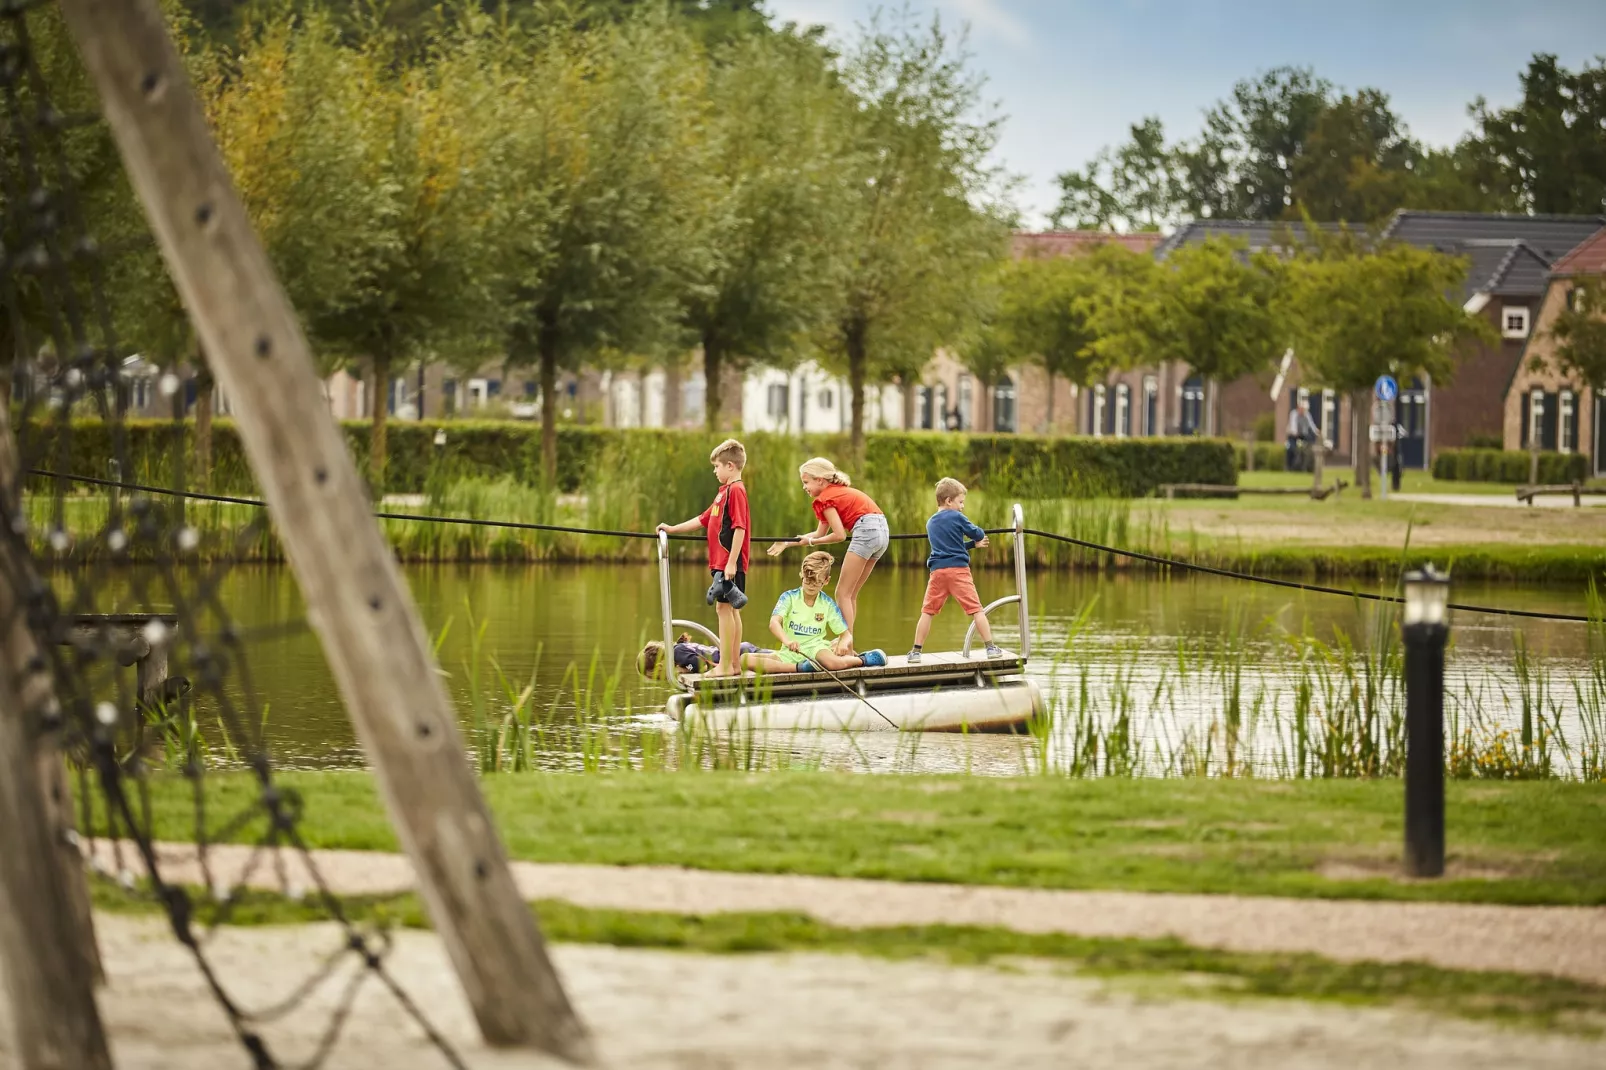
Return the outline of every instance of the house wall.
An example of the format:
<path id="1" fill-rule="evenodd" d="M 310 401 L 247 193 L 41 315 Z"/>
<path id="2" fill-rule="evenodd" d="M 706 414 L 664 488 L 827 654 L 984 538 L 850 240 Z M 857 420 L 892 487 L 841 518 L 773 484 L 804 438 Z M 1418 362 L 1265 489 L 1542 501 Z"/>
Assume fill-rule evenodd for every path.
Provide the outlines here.
<path id="1" fill-rule="evenodd" d="M 1574 286 L 1571 278 L 1557 278 L 1552 281 L 1541 303 L 1526 351 L 1517 364 L 1504 397 L 1502 428 L 1502 443 L 1506 450 L 1524 449 L 1524 429 L 1522 425 L 1523 397 L 1536 389 L 1555 394 L 1568 388 L 1575 392 L 1575 418 L 1578 422 L 1578 451 L 1587 455 L 1594 454 L 1594 425 L 1600 414 L 1590 391 L 1578 381 L 1555 370 L 1551 360 L 1556 345 L 1548 335 L 1557 317 L 1565 308 L 1568 293 Z M 1542 364 L 1537 371 L 1532 366 L 1536 360 Z M 1599 468 L 1599 458 L 1591 471 Z"/>
<path id="2" fill-rule="evenodd" d="M 1526 340 L 1501 338 L 1492 343 L 1476 342 L 1464 346 L 1453 378 L 1447 382 L 1436 382 L 1430 393 L 1429 451 L 1465 447 L 1473 435 L 1503 437 L 1506 395 L 1521 359 Z M 1534 300 L 1492 297 L 1480 314 L 1499 332 L 1501 312 L 1508 306 L 1524 306 L 1530 308 L 1530 334 L 1532 328 Z"/>

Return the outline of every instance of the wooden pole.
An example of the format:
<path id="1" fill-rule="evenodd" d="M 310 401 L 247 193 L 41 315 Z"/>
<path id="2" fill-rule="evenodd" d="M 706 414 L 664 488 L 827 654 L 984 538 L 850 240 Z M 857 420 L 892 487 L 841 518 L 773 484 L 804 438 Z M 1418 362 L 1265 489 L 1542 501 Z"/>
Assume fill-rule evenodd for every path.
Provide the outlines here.
<path id="1" fill-rule="evenodd" d="M 307 341 L 230 180 L 155 0 L 62 0 L 61 9 L 96 85 L 132 185 L 139 195 L 220 386 L 233 401 L 236 424 L 307 603 L 307 618 L 318 634 L 429 909 L 488 1043 L 535 1047 L 580 1063 L 593 1060 L 590 1040 L 560 985 L 529 907 L 518 895 L 492 818 L 464 755 L 459 729 L 427 638 L 321 389 Z"/>
<path id="2" fill-rule="evenodd" d="M 0 540 L 0 755 L 0 956 L 12 1011 L 14 1044 L 25 1070 L 110 1070 L 111 1060 L 93 992 L 99 969 L 82 860 L 69 832 L 72 805 L 54 729 L 44 716 L 52 706 L 49 675 L 37 670 L 39 647 L 27 624 L 23 593 L 13 588 L 15 578 L 25 574 L 22 561 L 4 559 L 17 552 L 15 541 Z M 12 489 L 11 506 L 18 507 L 15 451 L 5 413 L 0 409 L 0 479 Z"/>

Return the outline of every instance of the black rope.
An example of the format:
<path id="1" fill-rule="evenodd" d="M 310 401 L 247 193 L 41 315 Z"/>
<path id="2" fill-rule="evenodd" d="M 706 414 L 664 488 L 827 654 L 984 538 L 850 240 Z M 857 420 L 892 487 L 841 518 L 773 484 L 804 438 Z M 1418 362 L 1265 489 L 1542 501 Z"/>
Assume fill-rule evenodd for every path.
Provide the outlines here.
<path id="1" fill-rule="evenodd" d="M 1026 528 L 1023 534 L 1049 539 L 1095 551 L 1139 560 L 1159 566 L 1300 591 L 1397 604 L 1404 602 L 1401 597 L 1268 577 L 1094 542 L 1043 530 Z M 376 518 L 523 530 L 535 530 L 584 535 L 651 540 L 657 537 L 655 533 L 431 515 L 375 512 Z M 266 507 L 262 500 L 169 489 L 88 476 L 64 474 L 30 467 L 29 474 L 51 478 L 134 491 L 256 507 Z M 1501 616 L 1579 623 L 1590 623 L 1591 616 L 1486 606 L 1451 602 L 1449 609 Z M 752 543 L 795 540 L 795 536 L 753 536 Z M 892 540 L 925 539 L 925 533 L 890 534 Z M 683 541 L 702 541 L 702 536 L 672 535 L 668 538 Z M 988 535 L 1014 533 L 1012 528 L 985 529 Z"/>
<path id="2" fill-rule="evenodd" d="M 1255 575 L 1137 551 L 1120 549 L 1047 531 L 1025 528 L 1022 533 L 1095 550 L 1128 557 L 1167 567 L 1189 570 L 1210 575 L 1315 593 L 1328 594 L 1386 603 L 1403 603 L 1402 597 L 1331 587 L 1322 585 Z M 1448 608 L 1460 611 L 1538 619 L 1588 623 L 1592 618 L 1586 615 L 1564 614 L 1457 603 L 1451 602 Z"/>

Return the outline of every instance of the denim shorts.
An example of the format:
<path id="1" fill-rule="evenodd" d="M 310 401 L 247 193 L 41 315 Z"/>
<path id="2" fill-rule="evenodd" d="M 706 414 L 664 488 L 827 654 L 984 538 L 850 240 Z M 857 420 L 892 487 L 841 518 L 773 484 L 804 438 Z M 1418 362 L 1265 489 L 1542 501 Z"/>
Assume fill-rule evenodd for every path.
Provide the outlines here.
<path id="1" fill-rule="evenodd" d="M 886 551 L 889 544 L 889 529 L 885 514 L 867 514 L 859 519 L 852 530 L 847 550 L 869 561 L 877 561 Z"/>

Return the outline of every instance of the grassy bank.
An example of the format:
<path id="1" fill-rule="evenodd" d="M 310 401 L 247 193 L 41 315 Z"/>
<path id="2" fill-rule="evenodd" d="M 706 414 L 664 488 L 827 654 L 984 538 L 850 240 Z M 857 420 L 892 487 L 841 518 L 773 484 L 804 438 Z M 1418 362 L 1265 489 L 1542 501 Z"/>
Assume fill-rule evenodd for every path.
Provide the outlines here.
<path id="1" fill-rule="evenodd" d="M 1441 881 L 1407 881 L 1397 877 L 1402 838 L 1402 788 L 1399 781 L 1093 780 L 1049 778 L 869 777 L 815 772 L 755 775 L 488 776 L 483 785 L 511 857 L 544 862 L 681 865 L 701 869 L 1036 887 L 1389 899 L 1428 899 L 1538 904 L 1606 904 L 1606 786 L 1554 782 L 1450 784 L 1448 794 L 1449 874 Z M 317 847 L 394 851 L 398 845 L 366 772 L 281 773 L 281 782 L 306 799 L 305 835 Z M 153 782 L 154 829 L 161 839 L 193 838 L 193 803 L 187 784 L 174 777 Z M 220 822 L 253 799 L 253 782 L 242 774 L 216 774 L 208 780 L 208 810 Z"/>
<path id="2" fill-rule="evenodd" d="M 980 490 L 970 494 L 966 511 L 986 528 L 1007 528 L 1014 501 L 1024 502 L 1028 526 L 1096 544 L 1260 575 L 1389 583 L 1404 569 L 1429 562 L 1452 567 L 1458 579 L 1580 584 L 1606 576 L 1606 512 L 1501 509 L 1379 501 L 1311 502 L 1300 498 L 1162 502 L 1099 498 L 1033 498 Z M 693 505 L 654 505 L 654 497 L 633 487 L 587 497 L 551 495 L 510 479 L 441 481 L 420 501 L 387 505 L 385 511 L 471 520 L 646 532 L 660 519 L 681 520 L 697 511 Z M 403 562 L 604 562 L 656 560 L 654 540 L 391 518 L 380 523 Z M 193 501 L 184 507 L 183 520 L 200 534 L 199 557 L 282 562 L 284 553 L 260 508 Z M 1157 567 L 1143 561 L 1031 536 L 1027 542 L 1028 567 L 1144 571 Z M 62 518 L 77 560 L 93 560 L 105 554 L 99 540 L 109 521 L 110 502 L 104 495 L 74 494 L 62 501 Z M 884 488 L 871 487 L 895 532 L 921 532 L 932 508 L 924 485 L 888 480 Z M 788 488 L 754 520 L 756 536 L 793 535 L 812 525 L 807 499 Z M 37 552 L 47 560 L 58 558 L 49 543 L 55 505 L 48 496 L 31 496 L 27 502 Z M 893 542 L 883 564 L 923 568 L 928 546 L 923 539 Z M 977 567 L 1011 567 L 1010 540 L 1000 538 L 974 558 Z M 694 539 L 671 543 L 675 560 L 700 562 L 705 549 Z M 148 558 L 151 549 L 136 542 L 131 556 Z"/>
<path id="3" fill-rule="evenodd" d="M 936 960 L 959 965 L 1015 965 L 1025 958 L 1120 984 L 1140 981 L 1147 996 L 1295 998 L 1365 1006 L 1391 1005 L 1529 1027 L 1597 1033 L 1606 1022 L 1606 988 L 1558 978 L 1508 973 L 1447 970 L 1422 964 L 1342 963 L 1311 954 L 1254 954 L 1199 948 L 1174 940 L 1094 938 L 1054 934 L 1025 934 L 995 927 L 915 926 L 857 929 L 834 926 L 794 913 L 722 913 L 702 916 L 585 908 L 556 899 L 535 904 L 546 939 L 560 942 L 715 953 L 796 952 L 856 953 L 898 960 Z M 230 909 L 231 925 L 290 924 L 326 920 L 316 904 L 255 892 L 241 892 Z M 342 901 L 353 921 L 427 928 L 429 922 L 416 895 L 356 897 Z M 156 913 L 155 901 L 130 895 L 108 879 L 94 882 L 95 907 L 106 911 Z"/>

